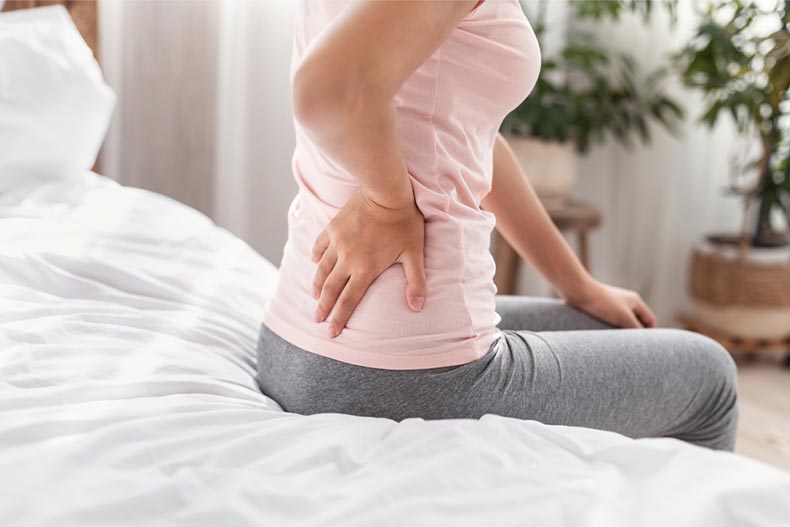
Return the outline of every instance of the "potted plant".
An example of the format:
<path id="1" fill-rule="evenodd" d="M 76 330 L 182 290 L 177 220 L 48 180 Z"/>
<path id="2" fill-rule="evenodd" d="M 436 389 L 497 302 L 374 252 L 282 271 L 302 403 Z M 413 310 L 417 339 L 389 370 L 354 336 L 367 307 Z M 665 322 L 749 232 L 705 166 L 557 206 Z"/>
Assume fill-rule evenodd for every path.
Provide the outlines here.
<path id="1" fill-rule="evenodd" d="M 663 91 L 662 82 L 669 71 L 665 68 L 655 70 L 640 80 L 635 60 L 626 53 L 607 50 L 589 31 L 574 30 L 566 44 L 553 56 L 544 56 L 539 77 L 530 95 L 504 119 L 501 130 L 521 162 L 522 167 L 541 198 L 547 202 L 562 201 L 574 183 L 576 176 L 576 154 L 587 152 L 592 145 L 603 141 L 608 133 L 627 147 L 632 146 L 634 134 L 646 143 L 650 138 L 649 121 L 656 121 L 671 131 L 684 113 L 679 105 Z M 640 0 L 603 0 L 599 1 L 571 0 L 570 5 L 578 19 L 598 19 L 609 17 L 616 20 L 626 11 L 640 11 L 645 18 L 649 17 L 652 2 Z M 534 18 L 523 4 L 542 49 L 546 30 L 546 0 L 540 0 Z"/>
<path id="2" fill-rule="evenodd" d="M 693 251 L 689 284 L 697 319 L 704 324 L 736 337 L 760 339 L 780 340 L 790 337 L 790 254 L 788 230 L 790 223 L 790 64 L 790 1 L 731 0 L 708 5 L 693 39 L 673 57 L 685 86 L 700 90 L 704 94 L 705 108 L 700 120 L 712 127 L 723 113 L 731 116 L 741 136 L 742 145 L 749 145 L 750 140 L 757 144 L 756 154 L 747 155 L 744 162 L 735 162 L 730 191 L 743 199 L 742 232 L 729 235 L 714 235 Z"/>

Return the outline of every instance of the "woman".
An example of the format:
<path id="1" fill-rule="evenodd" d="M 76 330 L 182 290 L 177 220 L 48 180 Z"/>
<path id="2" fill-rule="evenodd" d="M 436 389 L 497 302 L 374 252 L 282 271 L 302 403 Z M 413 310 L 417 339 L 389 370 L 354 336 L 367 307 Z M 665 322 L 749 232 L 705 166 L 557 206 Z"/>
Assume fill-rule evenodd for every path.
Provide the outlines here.
<path id="1" fill-rule="evenodd" d="M 289 411 L 306 414 L 333 412 L 400 419 L 477 418 L 488 413 L 555 424 L 607 429 L 633 437 L 672 436 L 716 449 L 733 449 L 737 417 L 735 367 L 729 355 L 712 340 L 685 331 L 656 329 L 653 313 L 636 293 L 599 283 L 585 271 L 549 218 L 498 130 L 503 118 L 532 90 L 541 65 L 537 40 L 517 0 L 397 1 L 300 1 L 291 73 L 297 141 L 292 168 L 300 190 L 289 210 L 289 231 L 276 292 L 266 307 L 258 350 L 260 388 Z M 564 301 L 496 296 L 493 262 L 488 247 L 495 217 L 499 231 L 560 293 Z"/>

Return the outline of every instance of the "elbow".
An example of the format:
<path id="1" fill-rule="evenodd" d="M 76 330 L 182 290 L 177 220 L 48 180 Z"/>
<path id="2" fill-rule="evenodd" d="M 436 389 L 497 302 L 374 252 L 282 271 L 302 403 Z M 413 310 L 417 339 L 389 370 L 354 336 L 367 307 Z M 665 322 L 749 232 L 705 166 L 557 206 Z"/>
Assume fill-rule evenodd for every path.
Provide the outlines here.
<path id="1" fill-rule="evenodd" d="M 320 89 L 322 84 L 329 84 L 324 82 L 327 79 L 321 79 L 317 67 L 308 62 L 306 62 L 299 66 L 294 75 L 292 83 L 292 103 L 294 116 L 299 123 L 306 126 L 319 118 L 321 113 L 326 113 L 328 106 L 329 91 Z"/>
<path id="2" fill-rule="evenodd" d="M 348 67 L 340 67 L 331 60 L 311 57 L 300 65 L 294 74 L 292 85 L 292 100 L 294 117 L 303 127 L 316 134 L 323 135 L 341 134 L 347 127 L 356 125 L 370 113 L 383 90 L 375 89 L 375 83 L 368 81 L 363 73 Z"/>
<path id="3" fill-rule="evenodd" d="M 339 124 L 349 100 L 352 96 L 351 89 L 347 82 L 342 79 L 342 74 L 313 61 L 308 60 L 301 65 L 294 74 L 292 86 L 292 97 L 294 117 L 304 127 L 313 130 L 324 129 L 334 124 Z"/>

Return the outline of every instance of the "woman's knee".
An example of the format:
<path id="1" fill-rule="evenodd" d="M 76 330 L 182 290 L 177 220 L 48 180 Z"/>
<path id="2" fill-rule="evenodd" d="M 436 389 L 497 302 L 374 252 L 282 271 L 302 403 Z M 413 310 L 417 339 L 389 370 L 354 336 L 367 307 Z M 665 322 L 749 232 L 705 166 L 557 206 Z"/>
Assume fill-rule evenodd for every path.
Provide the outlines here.
<path id="1" fill-rule="evenodd" d="M 675 330 L 682 333 L 690 352 L 697 358 L 696 362 L 702 374 L 711 379 L 717 380 L 722 389 L 730 392 L 734 395 L 737 391 L 737 367 L 730 353 L 718 342 L 706 336 L 694 332 L 683 330 Z"/>
<path id="2" fill-rule="evenodd" d="M 731 355 L 721 344 L 710 338 L 700 334 L 683 330 L 670 330 L 678 333 L 674 336 L 683 342 L 683 350 L 688 361 L 687 367 L 694 371 L 698 390 L 702 396 L 698 402 L 699 414 L 696 419 L 701 441 L 713 448 L 733 450 L 738 418 L 737 395 L 737 367 Z"/>

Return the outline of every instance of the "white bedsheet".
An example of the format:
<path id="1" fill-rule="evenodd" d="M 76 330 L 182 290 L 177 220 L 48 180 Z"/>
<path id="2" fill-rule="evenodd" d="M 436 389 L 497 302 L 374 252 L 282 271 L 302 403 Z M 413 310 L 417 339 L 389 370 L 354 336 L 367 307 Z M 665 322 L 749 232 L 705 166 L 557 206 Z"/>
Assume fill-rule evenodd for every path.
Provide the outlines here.
<path id="1" fill-rule="evenodd" d="M 732 454 L 710 451 L 669 439 L 631 440 L 616 434 L 578 428 L 549 426 L 490 415 L 480 420 L 425 421 L 414 418 L 403 422 L 329 414 L 308 417 L 284 413 L 258 390 L 254 379 L 256 339 L 262 307 L 273 284 L 276 269 L 243 243 L 191 209 L 155 194 L 123 187 L 88 172 L 80 180 L 19 189 L 0 197 L 0 525 L 286 525 L 405 525 L 668 526 L 787 525 L 790 521 L 790 474 Z"/>

